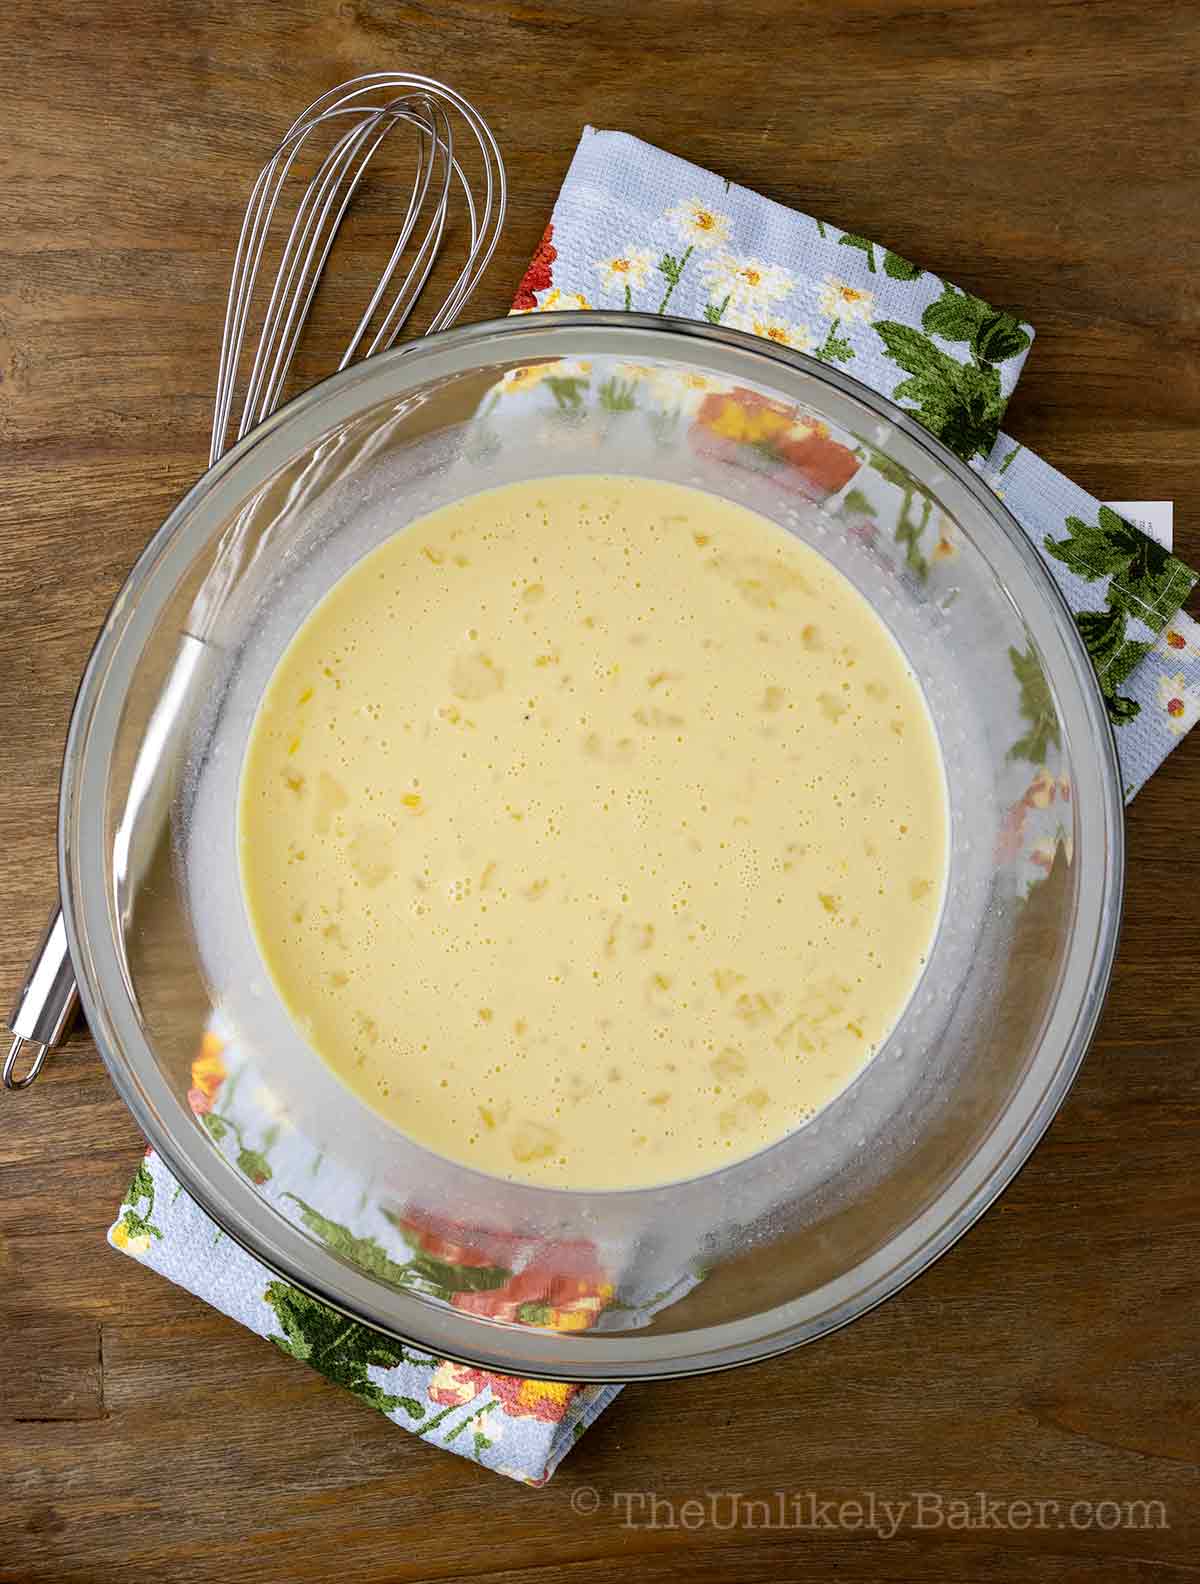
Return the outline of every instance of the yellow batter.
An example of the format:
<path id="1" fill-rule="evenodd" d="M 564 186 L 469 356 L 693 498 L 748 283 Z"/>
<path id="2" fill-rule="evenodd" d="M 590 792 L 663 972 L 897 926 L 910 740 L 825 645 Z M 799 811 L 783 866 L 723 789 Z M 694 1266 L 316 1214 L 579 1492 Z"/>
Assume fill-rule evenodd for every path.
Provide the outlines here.
<path id="1" fill-rule="evenodd" d="M 363 1099 L 427 1147 L 501 1176 L 572 1188 L 626 1188 L 703 1173 L 750 1154 L 798 1127 L 851 1081 L 894 1024 L 913 990 L 936 925 L 945 880 L 947 813 L 942 761 L 923 699 L 899 649 L 865 600 L 823 558 L 759 515 L 697 491 L 650 480 L 589 476 L 516 483 L 437 511 L 390 539 L 345 575 L 302 627 L 275 670 L 254 725 L 242 777 L 239 833 L 243 886 L 259 946 L 285 1004 L 316 1050 Z"/>

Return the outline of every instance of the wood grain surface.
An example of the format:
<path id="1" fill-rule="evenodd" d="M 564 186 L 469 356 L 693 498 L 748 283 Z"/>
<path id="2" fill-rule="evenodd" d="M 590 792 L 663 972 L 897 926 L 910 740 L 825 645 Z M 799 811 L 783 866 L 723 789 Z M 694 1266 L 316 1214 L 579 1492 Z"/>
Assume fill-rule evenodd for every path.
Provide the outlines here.
<path id="1" fill-rule="evenodd" d="M 0 984 L 15 989 L 54 894 L 53 826 L 60 750 L 80 666 L 134 555 L 204 464 L 225 273 L 248 184 L 267 150 L 302 104 L 345 77 L 387 65 L 446 78 L 485 109 L 507 153 L 514 192 L 507 233 L 471 316 L 502 313 L 537 240 L 583 123 L 623 128 L 766 193 L 872 237 L 1034 322 L 1039 333 L 1006 426 L 1102 498 L 1173 497 L 1180 551 L 1200 559 L 1200 300 L 1196 287 L 1199 10 L 1191 0 L 1006 0 L 726 1 L 496 0 L 8 0 L 0 25 L 0 449 Z M 637 1580 L 1136 1581 L 1200 1575 L 1200 1247 L 1200 856 L 1200 738 L 1176 753 L 1130 810 L 1127 918 L 1111 1001 L 1083 1074 L 1034 1159 L 989 1215 L 937 1266 L 884 1307 L 806 1351 L 733 1375 L 629 1389 L 536 1493 L 420 1444 L 318 1377 L 105 1245 L 104 1234 L 141 1142 L 82 1031 L 26 1097 L 0 1099 L 0 1581 L 503 1580 L 507 1584 L 589 1584 L 621 1570 Z M 960 1529 L 906 1522 L 890 1540 L 848 1522 L 805 1528 L 624 1524 L 619 1493 L 655 1492 L 677 1504 L 715 1491 L 897 1501 L 916 1491 L 1006 1500 L 1165 1503 L 1167 1526 L 1073 1527 L 1068 1519 Z M 322 373 L 365 285 L 347 249 L 321 307 L 300 375 Z M 383 237 L 395 197 L 376 185 L 364 194 L 361 246 Z"/>

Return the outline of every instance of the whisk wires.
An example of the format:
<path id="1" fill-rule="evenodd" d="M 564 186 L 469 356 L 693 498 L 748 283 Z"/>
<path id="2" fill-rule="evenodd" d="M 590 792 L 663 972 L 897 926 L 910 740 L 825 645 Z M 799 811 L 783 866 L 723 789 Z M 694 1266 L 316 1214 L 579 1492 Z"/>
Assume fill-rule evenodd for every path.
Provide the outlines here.
<path id="1" fill-rule="evenodd" d="M 225 451 L 237 397 L 238 378 L 260 274 L 277 211 L 287 212 L 285 195 L 305 146 L 317 131 L 335 131 L 335 139 L 302 190 L 283 243 L 241 401 L 235 439 L 239 439 L 278 406 L 329 254 L 357 190 L 380 145 L 400 126 L 414 132 L 414 169 L 406 210 L 389 258 L 337 368 L 392 346 L 404 329 L 442 251 L 452 204 L 460 194 L 466 217 L 466 250 L 460 271 L 430 319 L 427 333 L 451 325 L 469 300 L 497 245 L 506 209 L 506 176 L 500 149 L 488 125 L 470 103 L 446 85 L 420 75 L 372 73 L 351 80 L 319 97 L 298 117 L 263 168 L 252 188 L 234 257 L 221 344 L 209 464 Z M 478 170 L 469 174 L 456 151 L 456 124 L 478 155 Z"/>

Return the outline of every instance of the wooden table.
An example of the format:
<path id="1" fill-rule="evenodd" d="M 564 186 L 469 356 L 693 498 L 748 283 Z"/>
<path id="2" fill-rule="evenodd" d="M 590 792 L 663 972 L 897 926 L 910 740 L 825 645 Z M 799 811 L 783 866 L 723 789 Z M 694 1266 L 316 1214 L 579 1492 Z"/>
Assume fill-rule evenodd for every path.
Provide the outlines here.
<path id="1" fill-rule="evenodd" d="M 10 0 L 0 27 L 0 250 L 0 737 L 6 748 L 0 819 L 0 983 L 15 988 L 54 892 L 53 829 L 59 754 L 77 678 L 99 623 L 139 548 L 204 464 L 225 271 L 250 176 L 297 108 L 340 79 L 385 65 L 446 77 L 487 111 L 507 152 L 514 189 L 508 231 L 472 315 L 500 314 L 536 243 L 583 123 L 619 127 L 873 238 L 1034 321 L 1039 333 L 1007 425 L 1102 498 L 1174 497 L 1179 548 L 1200 558 L 1196 106 L 1200 11 L 1181 0 L 818 3 L 571 0 L 343 0 Z M 1189 741 L 1130 810 L 1127 920 L 1111 999 L 1090 1059 L 1047 1139 L 999 1204 L 944 1260 L 890 1304 L 808 1350 L 738 1374 L 628 1390 L 539 1493 L 426 1447 L 106 1245 L 103 1238 L 141 1142 L 82 1031 L 28 1095 L 0 1103 L 0 1581 L 535 1580 L 743 1580 L 1143 1580 L 1198 1572 L 1200 1109 L 1200 740 Z M 1165 1502 L 1169 1528 L 1023 1528 L 903 1527 L 889 1540 L 846 1523 L 807 1529 L 625 1526 L 612 1493 L 654 1491 L 675 1502 L 727 1490 L 893 1500 L 915 1491 L 999 1499 Z M 365 283 L 348 268 L 325 295 L 303 374 L 321 373 Z M 384 235 L 384 196 L 367 193 L 362 235 Z"/>

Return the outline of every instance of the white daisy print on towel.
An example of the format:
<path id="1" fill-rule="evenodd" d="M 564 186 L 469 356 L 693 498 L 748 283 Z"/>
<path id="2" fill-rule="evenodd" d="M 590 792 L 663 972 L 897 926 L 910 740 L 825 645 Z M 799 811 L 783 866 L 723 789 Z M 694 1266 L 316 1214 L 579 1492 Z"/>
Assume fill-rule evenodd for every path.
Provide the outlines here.
<path id="1" fill-rule="evenodd" d="M 554 371 L 555 365 L 553 361 L 548 360 L 537 363 L 529 363 L 507 371 L 498 382 L 495 388 L 498 393 L 505 395 L 517 394 L 534 388 Z"/>
<path id="2" fill-rule="evenodd" d="M 1200 715 L 1200 691 L 1189 684 L 1183 673 L 1178 672 L 1173 674 L 1160 676 L 1158 680 L 1158 700 L 1166 715 L 1171 731 L 1178 735 L 1182 735 L 1189 731 Z"/>
<path id="3" fill-rule="evenodd" d="M 869 323 L 872 317 L 873 297 L 871 292 L 855 287 L 832 275 L 826 275 L 818 300 L 819 311 L 828 318 L 851 322 L 858 321 Z"/>
<path id="4" fill-rule="evenodd" d="M 736 313 L 727 316 L 725 322 L 734 328 L 749 332 L 795 350 L 808 351 L 814 346 L 814 336 L 807 325 L 782 318 L 745 313 Z"/>
<path id="5" fill-rule="evenodd" d="M 1167 625 L 1159 635 L 1154 645 L 1154 653 L 1163 657 L 1178 660 L 1188 657 L 1193 659 L 1200 658 L 1200 648 L 1184 629 L 1184 623 L 1177 621 Z"/>
<path id="6" fill-rule="evenodd" d="M 705 205 L 696 197 L 673 206 L 666 211 L 666 217 L 674 226 L 681 238 L 691 247 L 707 251 L 728 242 L 731 226 L 730 217 Z"/>
<path id="7" fill-rule="evenodd" d="M 627 302 L 632 291 L 644 286 L 655 263 L 655 255 L 649 248 L 631 248 L 608 258 L 596 261 L 595 268 L 599 274 L 604 289 L 623 291 Z"/>
<path id="8" fill-rule="evenodd" d="M 796 285 L 795 276 L 781 266 L 750 257 L 739 257 L 724 249 L 704 261 L 702 272 L 712 301 L 721 305 L 722 313 L 727 310 L 741 314 L 763 309 L 789 295 Z"/>
<path id="9" fill-rule="evenodd" d="M 657 368 L 650 377 L 651 393 L 665 412 L 676 411 L 683 415 L 694 416 L 708 396 L 731 389 L 729 381 L 699 371 L 670 368 Z"/>
<path id="10" fill-rule="evenodd" d="M 494 388 L 499 395 L 519 395 L 534 388 L 551 377 L 558 381 L 569 381 L 584 380 L 591 374 L 591 361 L 578 360 L 550 359 L 523 365 L 507 371 L 496 384 Z"/>
<path id="11" fill-rule="evenodd" d="M 536 299 L 532 307 L 513 308 L 510 313 L 515 316 L 536 312 L 580 310 L 589 310 L 593 306 L 583 293 L 566 292 L 554 287 L 544 298 Z"/>

